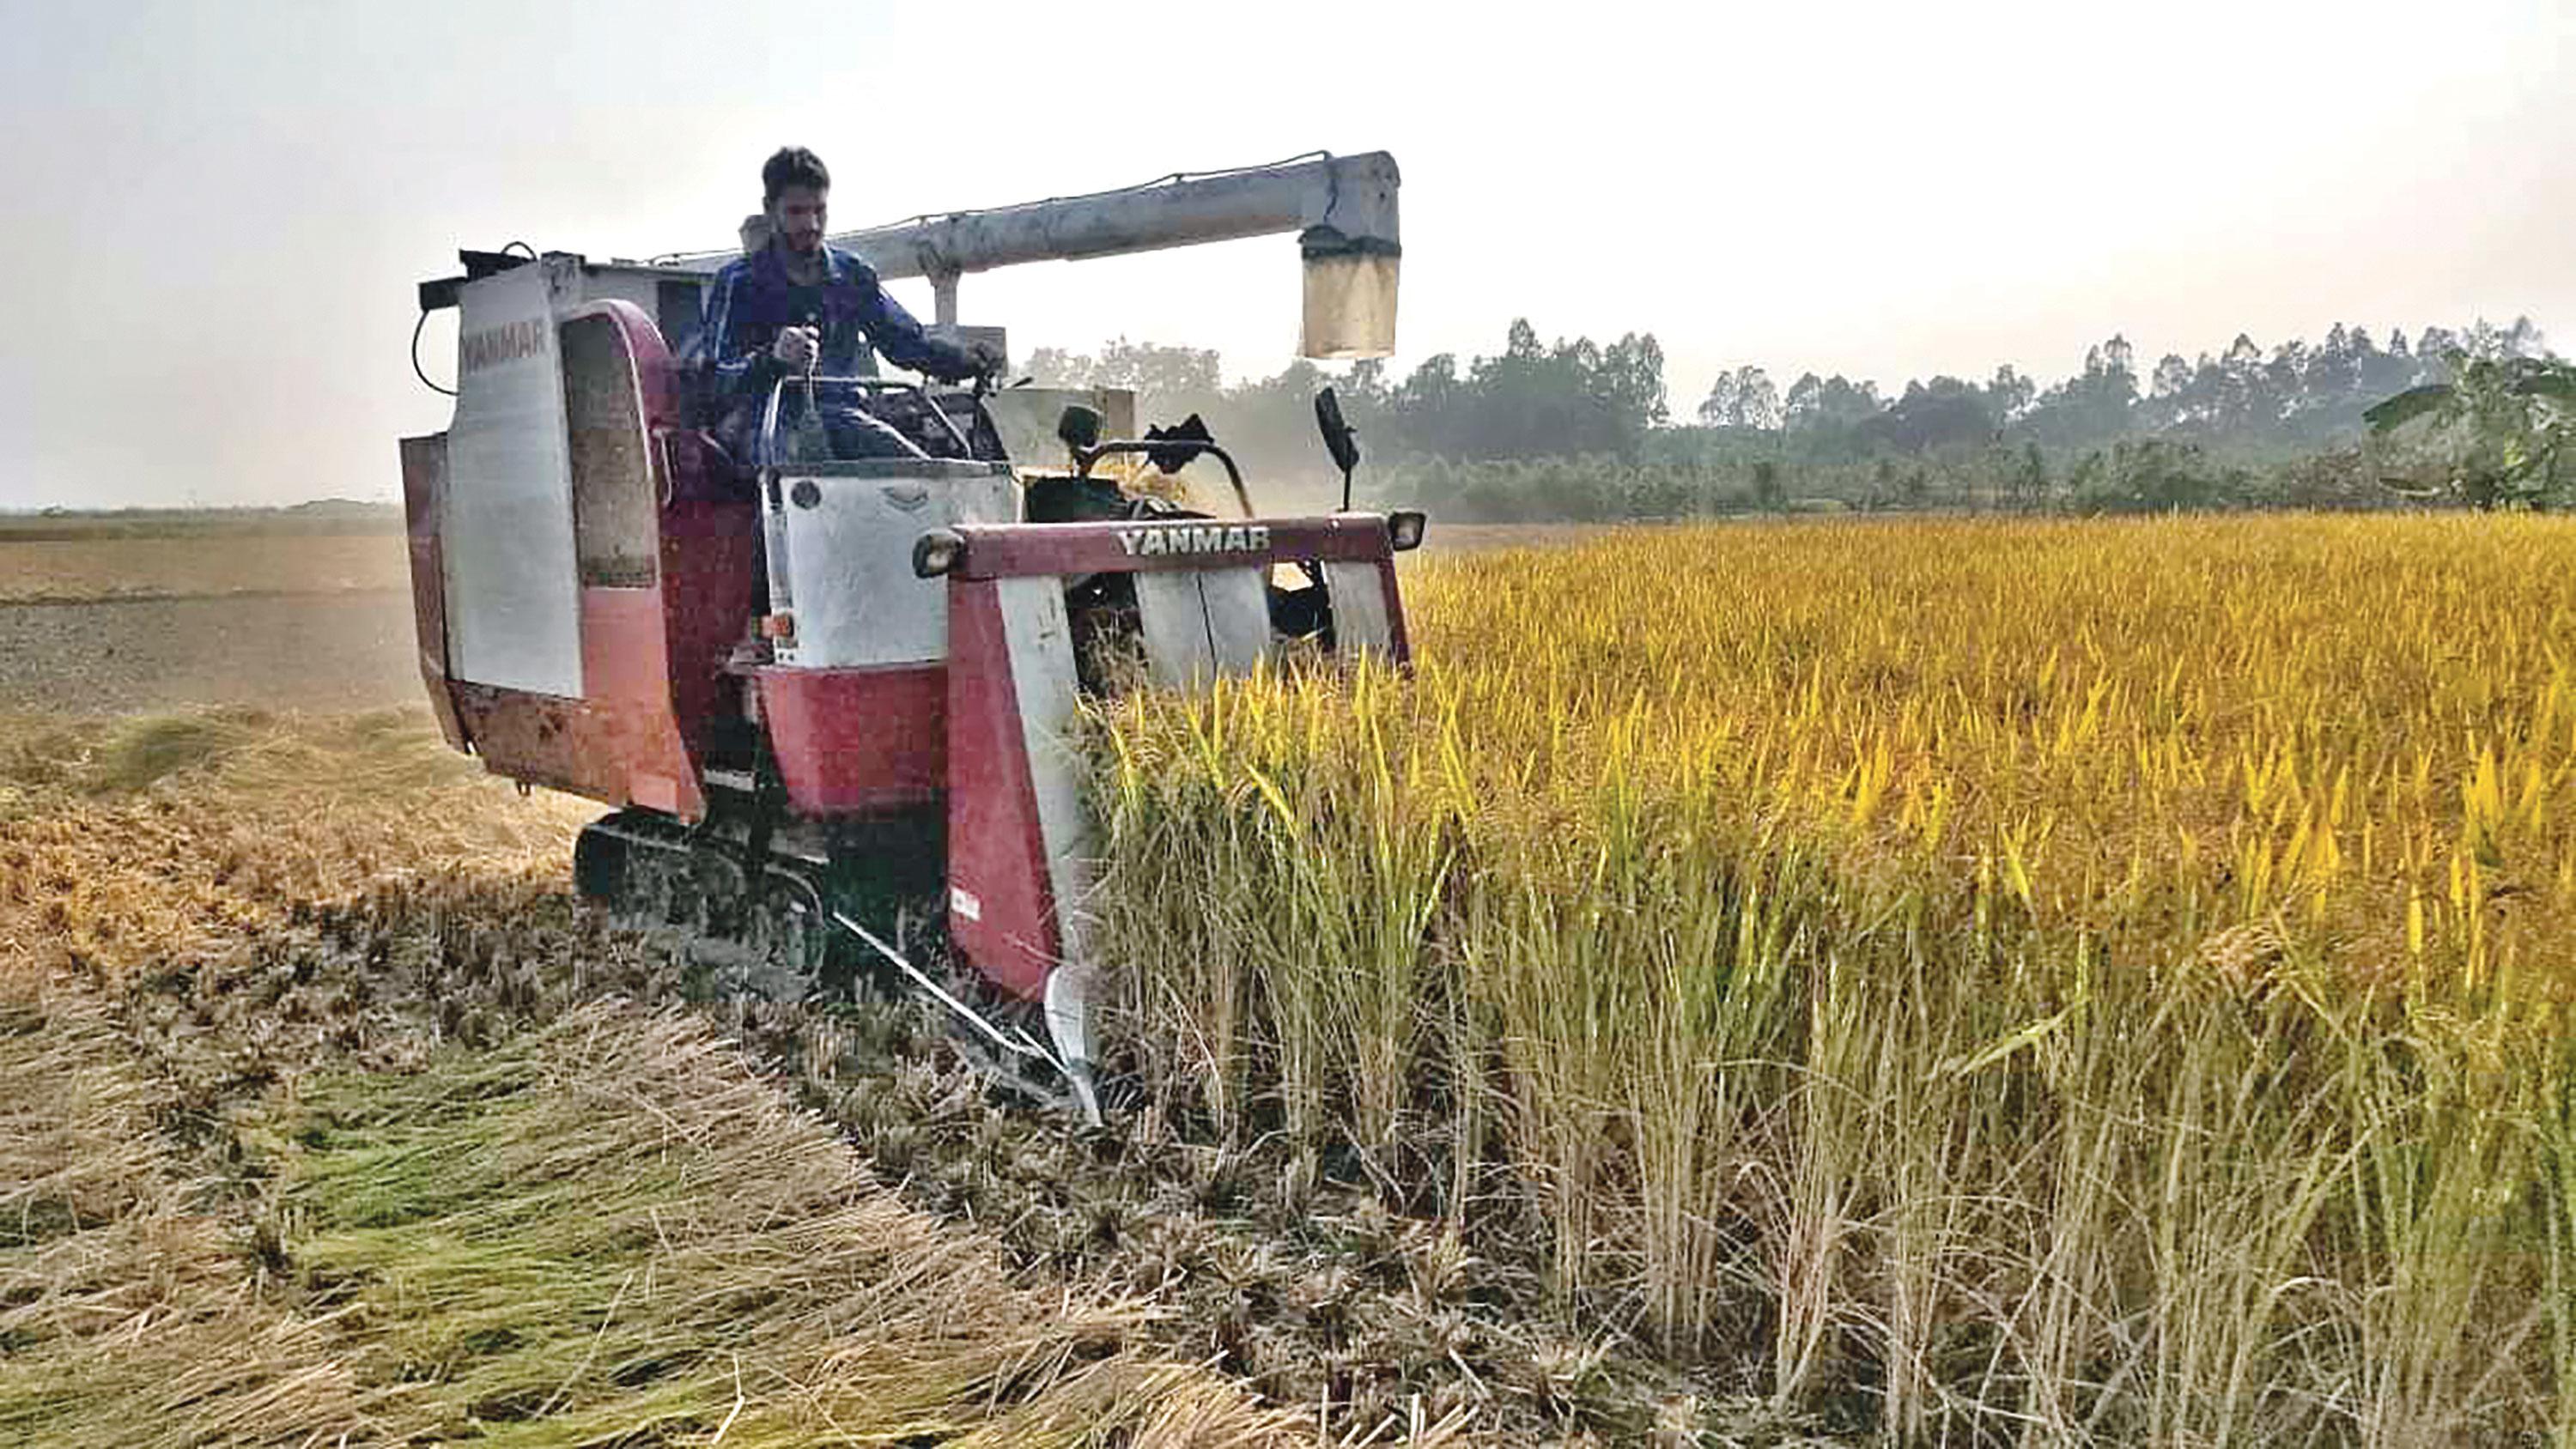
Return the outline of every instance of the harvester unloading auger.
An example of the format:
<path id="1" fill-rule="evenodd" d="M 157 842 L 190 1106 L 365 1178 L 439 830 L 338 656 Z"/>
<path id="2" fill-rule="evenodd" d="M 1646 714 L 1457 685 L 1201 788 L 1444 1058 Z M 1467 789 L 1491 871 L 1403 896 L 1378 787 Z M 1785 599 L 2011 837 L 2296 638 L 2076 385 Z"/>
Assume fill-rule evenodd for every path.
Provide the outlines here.
<path id="1" fill-rule="evenodd" d="M 1409 658 L 1393 554 L 1420 542 L 1422 515 L 1348 511 L 1353 442 L 1327 392 L 1317 418 L 1345 482 L 1343 512 L 1257 518 L 1235 461 L 1205 435 L 1138 437 L 1132 394 L 1111 390 L 941 390 L 873 378 L 788 379 L 773 391 L 756 437 L 727 452 L 691 413 L 681 355 L 698 327 L 701 289 L 724 256 L 594 264 L 575 254 L 462 253 L 465 276 L 421 284 L 422 309 L 460 308 L 456 408 L 448 430 L 401 444 L 421 668 L 445 738 L 501 775 L 618 806 L 581 834 L 574 865 L 577 888 L 627 919 L 684 929 L 699 956 L 752 990 L 800 996 L 865 976 L 937 1002 L 988 1066 L 1098 1121 L 1090 1006 L 1098 967 L 1082 930 L 1091 829 L 1073 733 L 1081 700 L 1138 682 L 1185 689 L 1289 651 L 1325 658 Z M 984 269 L 1294 231 L 1304 260 L 1304 355 L 1370 357 L 1392 350 L 1399 243 L 1392 157 L 1313 157 L 832 237 L 890 278 L 928 276 L 939 329 L 1002 344 L 998 330 L 957 326 L 957 278 Z M 1094 464 L 1139 455 L 1168 471 L 1204 455 L 1225 466 L 1245 517 L 1218 520 L 1121 487 Z M 815 422 L 817 388 L 865 423 L 839 442 Z"/>

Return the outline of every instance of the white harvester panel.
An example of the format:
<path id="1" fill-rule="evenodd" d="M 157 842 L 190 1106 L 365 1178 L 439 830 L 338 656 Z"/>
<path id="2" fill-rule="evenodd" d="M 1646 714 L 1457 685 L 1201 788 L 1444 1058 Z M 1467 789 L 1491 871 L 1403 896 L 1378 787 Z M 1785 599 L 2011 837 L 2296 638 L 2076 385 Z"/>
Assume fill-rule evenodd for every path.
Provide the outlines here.
<path id="1" fill-rule="evenodd" d="M 1007 578 L 999 582 L 1005 637 L 1026 754 L 1065 964 L 1088 972 L 1084 931 L 1096 844 L 1083 790 L 1089 771 L 1078 740 L 1079 699 L 1073 637 L 1064 602 L 1063 580 L 1049 576 Z"/>
<path id="2" fill-rule="evenodd" d="M 772 564 L 772 610 L 793 616 L 792 638 L 779 641 L 777 662 L 812 668 L 878 667 L 941 662 L 947 658 L 948 590 L 943 580 L 921 580 L 913 571 L 913 546 L 925 532 L 959 523 L 1009 523 L 1017 520 L 1017 488 L 1006 464 L 909 459 L 829 463 L 781 474 L 767 505 L 773 514 L 770 537 L 783 544 L 785 568 Z"/>
<path id="3" fill-rule="evenodd" d="M 559 321 L 567 312 L 608 297 L 630 301 L 655 319 L 674 348 L 694 333 L 702 278 L 688 271 L 617 264 L 595 265 L 567 253 L 548 256 L 468 282 L 459 291 L 457 391 L 439 513 L 449 678 L 570 698 L 585 695 L 579 615 L 583 560 L 577 556 L 576 503 L 568 435 Z"/>
<path id="4" fill-rule="evenodd" d="M 1158 686 L 1181 688 L 1203 687 L 1217 678 L 1248 673 L 1271 651 L 1273 636 L 1268 610 L 1265 567 L 1248 566 L 1169 572 L 1142 572 L 1135 575 L 1141 627 L 1152 680 Z"/>
<path id="5" fill-rule="evenodd" d="M 1385 658 L 1393 652 L 1392 614 L 1384 571 L 1375 563 L 1328 561 L 1321 565 L 1333 610 L 1336 652 L 1345 659 L 1365 653 Z"/>
<path id="6" fill-rule="evenodd" d="M 578 583 L 563 394 L 547 266 L 533 264 L 471 282 L 460 292 L 458 399 L 449 433 L 440 522 L 450 677 L 480 684 L 574 698 L 583 695 Z"/>

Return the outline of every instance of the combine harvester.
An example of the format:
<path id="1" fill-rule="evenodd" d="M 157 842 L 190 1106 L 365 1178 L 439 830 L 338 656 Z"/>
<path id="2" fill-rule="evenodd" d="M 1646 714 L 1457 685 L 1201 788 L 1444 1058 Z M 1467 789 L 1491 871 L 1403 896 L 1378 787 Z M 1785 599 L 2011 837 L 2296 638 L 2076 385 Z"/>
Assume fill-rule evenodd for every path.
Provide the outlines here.
<path id="1" fill-rule="evenodd" d="M 938 1002 L 987 1069 L 1099 1121 L 1090 1007 L 1098 972 L 1081 917 L 1093 840 L 1074 732 L 1081 700 L 1138 682 L 1186 688 L 1284 654 L 1408 659 L 1393 553 L 1420 543 L 1423 516 L 1348 511 L 1356 447 L 1329 390 L 1317 397 L 1318 426 L 1345 480 L 1341 513 L 1257 518 L 1235 461 L 1200 429 L 1136 434 L 1132 393 L 1030 388 L 952 391 L 870 377 L 780 381 L 752 438 L 727 451 L 692 413 L 689 352 L 705 286 L 725 255 L 597 265 L 578 255 L 465 253 L 464 275 L 421 284 L 422 310 L 460 309 L 456 405 L 448 430 L 401 443 L 421 669 L 446 740 L 503 776 L 616 806 L 579 837 L 577 888 L 625 921 L 681 927 L 699 958 L 765 995 L 845 990 L 860 973 Z M 928 277 L 937 298 L 934 331 L 1003 343 L 999 329 L 960 329 L 955 295 L 961 274 L 1017 263 L 1111 255 L 1266 234 L 1296 233 L 1304 262 L 1303 354 L 1323 359 L 1391 351 L 1399 253 L 1394 160 L 1378 153 L 1168 179 L 1135 189 L 945 216 L 830 238 L 890 278 Z M 1202 456 L 1224 465 L 1245 517 L 1214 520 L 1094 475 L 1096 465 L 1171 472 Z M 870 437 L 837 457 L 816 405 L 817 389 L 859 413 Z"/>

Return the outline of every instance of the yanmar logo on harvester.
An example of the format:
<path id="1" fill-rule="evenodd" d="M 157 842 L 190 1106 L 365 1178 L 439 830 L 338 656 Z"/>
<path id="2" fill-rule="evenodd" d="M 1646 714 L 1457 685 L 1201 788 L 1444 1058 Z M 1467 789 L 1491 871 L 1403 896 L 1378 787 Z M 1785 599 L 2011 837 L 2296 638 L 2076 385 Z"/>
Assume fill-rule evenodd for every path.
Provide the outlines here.
<path id="1" fill-rule="evenodd" d="M 421 284 L 422 310 L 460 309 L 455 415 L 446 431 L 402 441 L 421 669 L 446 738 L 499 774 L 611 805 L 575 846 L 576 886 L 624 922 L 681 934 L 720 990 L 800 997 L 818 990 L 874 989 L 925 997 L 951 1018 L 959 1045 L 997 1079 L 1098 1122 L 1097 1078 L 1122 1058 L 1094 1050 L 1090 1007 L 1100 969 L 1081 928 L 1092 830 L 1075 734 L 1084 699 L 1142 686 L 1190 689 L 1282 658 L 1310 668 L 1369 655 L 1403 665 L 1410 655 L 1393 555 L 1421 541 L 1421 514 L 1352 512 L 1348 492 L 1359 449 L 1329 389 L 1315 399 L 1321 442 L 1344 476 L 1343 511 L 1320 517 L 1260 517 L 1237 462 L 1199 425 L 1140 430 L 1132 394 L 1115 390 L 949 389 L 883 378 L 788 375 L 713 417 L 692 409 L 701 380 L 684 364 L 711 276 L 733 252 L 601 265 L 572 254 L 464 253 L 464 275 Z M 1394 160 L 1378 153 L 1296 161 L 831 237 L 888 278 L 929 277 L 942 333 L 954 341 L 958 278 L 996 266 L 1294 232 L 1304 264 L 1302 353 L 1319 358 L 1382 356 L 1392 349 L 1399 254 Z M 1219 521 L 1129 488 L 1098 469 L 1111 458 L 1144 471 L 1221 464 L 1242 517 Z M 1000 329 L 980 328 L 985 355 L 1005 353 Z"/>
<path id="2" fill-rule="evenodd" d="M 1220 525 L 1176 524 L 1156 527 L 1117 530 L 1117 536 L 1126 553 L 1132 556 L 1154 556 L 1171 554 L 1258 553 L 1270 549 L 1270 530 L 1264 525 Z"/>
<path id="3" fill-rule="evenodd" d="M 536 318 L 509 322 L 459 335 L 459 374 L 473 373 L 510 361 L 541 356 L 546 352 L 552 329 L 550 319 Z"/>

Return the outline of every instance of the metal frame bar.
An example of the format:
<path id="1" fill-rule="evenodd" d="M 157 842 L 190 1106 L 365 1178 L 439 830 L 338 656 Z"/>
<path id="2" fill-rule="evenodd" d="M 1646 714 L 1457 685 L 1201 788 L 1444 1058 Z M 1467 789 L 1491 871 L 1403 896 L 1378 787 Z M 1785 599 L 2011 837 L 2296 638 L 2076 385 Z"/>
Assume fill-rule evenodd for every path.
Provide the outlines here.
<path id="1" fill-rule="evenodd" d="M 1231 565 L 1326 561 L 1391 564 L 1395 550 L 1386 514 L 1356 513 L 1238 522 L 1191 519 L 1148 519 L 1114 522 L 987 525 L 963 524 L 924 536 L 955 547 L 944 574 L 969 581 L 1029 576 L 1202 569 Z"/>

